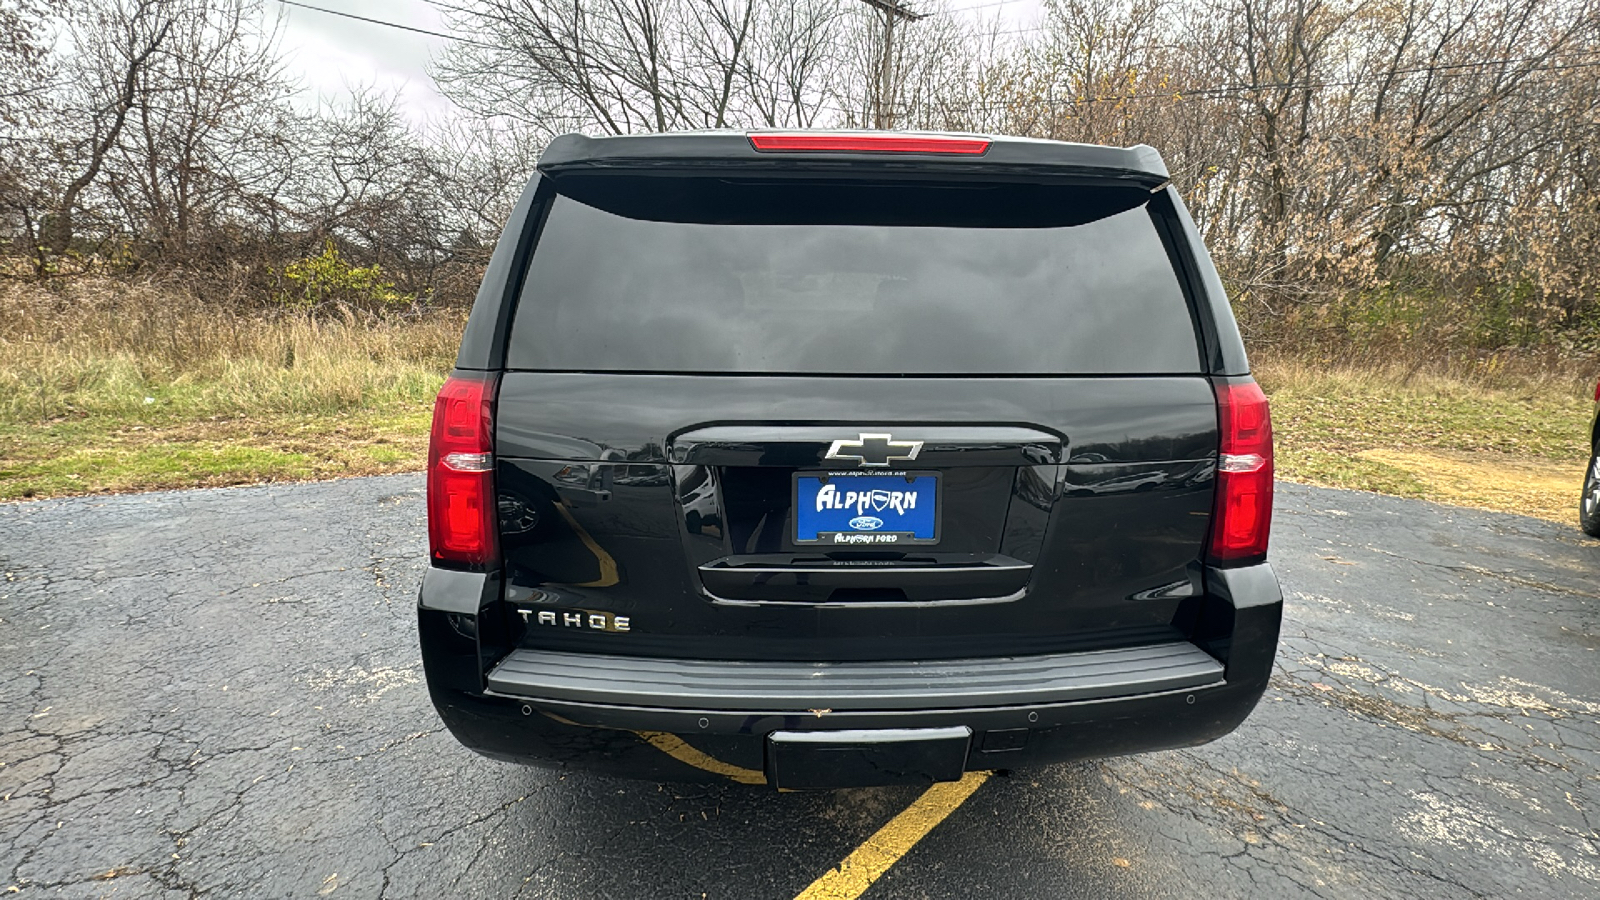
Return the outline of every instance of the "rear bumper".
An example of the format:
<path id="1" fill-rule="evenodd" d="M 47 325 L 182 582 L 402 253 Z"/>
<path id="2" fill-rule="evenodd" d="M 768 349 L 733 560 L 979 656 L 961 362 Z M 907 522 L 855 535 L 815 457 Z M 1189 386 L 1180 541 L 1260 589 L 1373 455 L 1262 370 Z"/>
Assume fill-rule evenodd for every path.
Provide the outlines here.
<path id="1" fill-rule="evenodd" d="M 1232 609 L 1229 633 L 1207 643 L 1210 654 L 1189 643 L 999 660 L 813 665 L 640 659 L 521 651 L 505 654 L 478 633 L 476 611 L 499 593 L 492 576 L 430 572 L 421 596 L 420 623 L 424 663 L 432 697 L 443 721 L 464 745 L 488 756 L 514 762 L 581 769 L 659 781 L 731 781 L 760 784 L 791 783 L 775 771 L 776 757 L 794 758 L 793 748 L 775 753 L 774 732 L 781 742 L 803 732 L 895 733 L 905 729 L 966 730 L 971 736 L 960 770 L 1007 769 L 1197 745 L 1230 733 L 1250 714 L 1265 688 L 1275 652 L 1282 607 L 1278 585 L 1268 565 L 1208 572 L 1208 591 Z M 932 778 L 949 777 L 948 765 Z"/>

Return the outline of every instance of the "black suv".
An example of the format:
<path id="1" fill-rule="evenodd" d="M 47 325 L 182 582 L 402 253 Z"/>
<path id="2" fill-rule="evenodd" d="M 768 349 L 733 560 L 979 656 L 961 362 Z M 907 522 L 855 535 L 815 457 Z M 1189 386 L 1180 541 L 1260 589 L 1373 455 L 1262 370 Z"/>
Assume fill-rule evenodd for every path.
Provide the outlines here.
<path id="1" fill-rule="evenodd" d="M 958 779 L 963 773 L 1200 744 L 1231 732 L 1251 711 L 1267 684 L 1281 621 L 1281 590 L 1265 560 L 1273 485 L 1270 422 L 1216 272 L 1156 150 L 947 134 L 721 132 L 553 140 L 494 251 L 453 371 L 436 403 L 427 479 L 431 562 L 420 592 L 420 636 L 429 689 L 442 719 L 465 745 L 495 758 L 664 780 L 727 779 L 790 789 Z"/>

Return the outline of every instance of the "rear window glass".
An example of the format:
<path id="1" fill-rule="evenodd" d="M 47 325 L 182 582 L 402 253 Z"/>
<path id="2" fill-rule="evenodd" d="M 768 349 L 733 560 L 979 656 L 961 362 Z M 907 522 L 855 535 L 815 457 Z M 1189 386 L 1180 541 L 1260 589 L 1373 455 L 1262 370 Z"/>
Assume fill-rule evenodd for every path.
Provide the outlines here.
<path id="1" fill-rule="evenodd" d="M 933 186 L 838 184 L 735 184 L 707 179 L 625 179 L 614 175 L 605 190 L 569 191 L 555 197 L 531 260 L 511 335 L 506 365 L 514 369 L 736 373 L 967 374 L 1194 373 L 1201 367 L 1191 314 L 1151 213 L 1147 193 L 1029 185 Z"/>

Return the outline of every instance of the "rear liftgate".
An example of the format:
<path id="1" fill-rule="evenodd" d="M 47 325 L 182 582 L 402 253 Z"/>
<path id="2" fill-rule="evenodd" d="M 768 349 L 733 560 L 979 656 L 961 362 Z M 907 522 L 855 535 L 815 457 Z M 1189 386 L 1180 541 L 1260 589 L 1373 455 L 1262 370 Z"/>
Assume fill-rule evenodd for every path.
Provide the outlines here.
<path id="1" fill-rule="evenodd" d="M 894 430 L 839 426 L 715 426 L 682 433 L 668 443 L 673 460 L 714 468 L 721 485 L 723 511 L 731 532 L 725 545 L 698 545 L 697 576 L 706 593 L 723 602 L 888 602 L 995 601 L 1016 598 L 1028 583 L 1034 563 L 1031 546 L 1017 554 L 1018 533 L 1040 528 L 1013 499 L 1020 485 L 1039 485 L 1032 493 L 1048 494 L 1063 449 L 1060 437 L 1031 428 L 970 425 L 955 427 L 899 427 Z"/>

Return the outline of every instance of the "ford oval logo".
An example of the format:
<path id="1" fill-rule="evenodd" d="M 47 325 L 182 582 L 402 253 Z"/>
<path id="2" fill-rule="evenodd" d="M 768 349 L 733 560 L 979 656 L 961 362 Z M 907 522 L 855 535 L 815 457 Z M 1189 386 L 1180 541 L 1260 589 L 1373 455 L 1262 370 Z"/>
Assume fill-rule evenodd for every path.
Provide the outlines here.
<path id="1" fill-rule="evenodd" d="M 851 519 L 848 524 L 851 528 L 858 531 L 870 531 L 880 529 L 883 524 L 882 520 L 876 517 L 868 516 L 862 516 Z"/>

